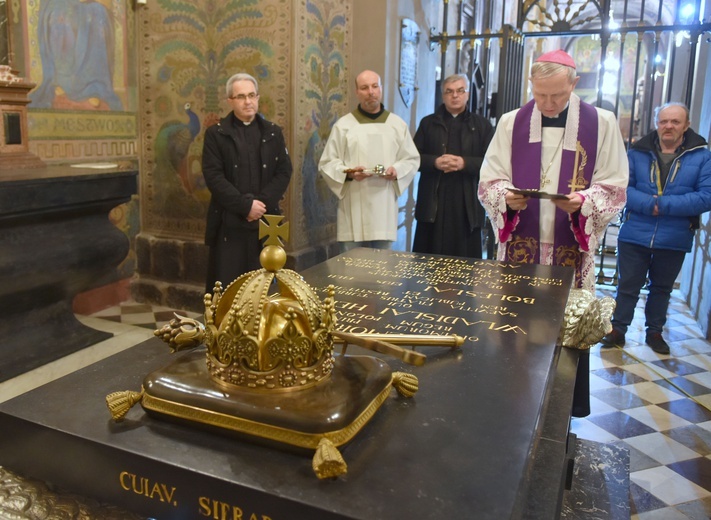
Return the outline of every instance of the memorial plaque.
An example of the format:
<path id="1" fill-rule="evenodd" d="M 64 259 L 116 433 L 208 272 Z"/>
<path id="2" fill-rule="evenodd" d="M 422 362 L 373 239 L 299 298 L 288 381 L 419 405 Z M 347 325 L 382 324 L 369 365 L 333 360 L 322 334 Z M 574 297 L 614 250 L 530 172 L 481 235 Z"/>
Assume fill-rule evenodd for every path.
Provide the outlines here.
<path id="1" fill-rule="evenodd" d="M 406 107 L 410 107 L 414 99 L 417 88 L 417 46 L 419 42 L 419 28 L 416 22 L 410 19 L 403 19 L 401 25 L 401 37 L 399 75 L 399 90 L 402 99 Z"/>
<path id="2" fill-rule="evenodd" d="M 492 261 L 366 249 L 358 249 L 306 271 L 303 276 L 314 287 L 318 287 L 324 295 L 327 285 L 334 285 L 336 290 L 338 330 L 359 334 L 373 333 L 439 335 L 456 334 L 465 337 L 465 351 L 486 338 L 489 344 L 526 345 L 530 348 L 555 340 L 562 321 L 562 313 L 570 286 L 566 270 L 552 276 L 548 268 L 537 271 L 536 267 L 519 264 L 502 264 Z"/>
<path id="3" fill-rule="evenodd" d="M 389 359 L 393 369 L 411 372 L 419 378 L 419 392 L 411 399 L 391 397 L 343 451 L 349 472 L 335 480 L 320 481 L 313 476 L 309 455 L 148 417 L 138 406 L 130 410 L 124 423 L 113 423 L 104 402 L 105 395 L 119 389 L 138 389 L 145 375 L 172 362 L 167 347 L 156 338 L 0 405 L 0 464 L 15 472 L 49 481 L 71 491 L 96 498 L 154 518 L 192 518 L 276 520 L 299 518 L 389 519 L 404 518 L 550 519 L 558 517 L 566 458 L 565 452 L 577 352 L 555 347 L 573 274 L 571 269 L 364 249 L 356 249 L 303 272 L 304 279 L 324 293 L 330 283 L 336 288 L 339 329 L 354 333 L 421 334 L 427 336 L 457 334 L 466 338 L 460 350 L 429 345 L 416 348 L 428 357 L 424 366 L 414 367 Z M 347 355 L 373 355 L 370 351 L 349 345 Z"/>

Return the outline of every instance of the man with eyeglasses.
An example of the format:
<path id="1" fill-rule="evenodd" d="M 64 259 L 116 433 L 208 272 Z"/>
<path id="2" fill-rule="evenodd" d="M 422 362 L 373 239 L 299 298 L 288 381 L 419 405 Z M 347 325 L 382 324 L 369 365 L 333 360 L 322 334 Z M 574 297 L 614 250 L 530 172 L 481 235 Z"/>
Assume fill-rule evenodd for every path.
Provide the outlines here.
<path id="1" fill-rule="evenodd" d="M 657 354 L 670 354 L 670 347 L 661 334 L 666 321 L 670 296 L 686 255 L 691 249 L 701 214 L 711 210 L 711 152 L 705 139 L 691 129 L 688 108 L 680 103 L 668 103 L 655 110 L 656 128 L 634 144 L 628 152 L 630 173 L 626 205 L 618 237 L 617 258 L 619 273 L 612 332 L 604 337 L 601 343 L 602 347 L 624 346 L 626 332 L 632 321 L 640 290 L 648 279 L 648 294 L 645 306 L 645 342 Z"/>
<path id="2" fill-rule="evenodd" d="M 233 111 L 205 131 L 202 168 L 206 184 L 211 194 L 206 226 L 205 242 L 210 248 L 208 261 L 206 291 L 211 293 L 217 280 L 225 287 L 242 274 L 260 268 L 259 258 L 261 246 L 258 236 L 258 221 L 265 214 L 281 214 L 279 203 L 287 188 L 292 172 L 292 165 L 281 128 L 258 114 L 259 100 L 258 83 L 254 77 L 244 72 L 232 76 L 226 83 L 227 101 Z"/>
<path id="3" fill-rule="evenodd" d="M 540 55 L 532 65 L 530 77 L 532 100 L 520 108 L 501 116 L 483 163 L 478 195 L 491 220 L 498 246 L 498 261 L 563 266 L 575 269 L 575 287 L 595 293 L 595 254 L 600 239 L 608 224 L 624 206 L 628 174 L 628 164 L 623 139 L 614 113 L 583 102 L 573 91 L 579 80 L 573 58 L 561 49 Z M 589 350 L 580 350 L 572 413 L 576 417 L 589 416 Z"/>
<path id="4" fill-rule="evenodd" d="M 482 240 L 481 231 L 485 224 L 485 213 L 477 197 L 480 170 L 484 155 L 494 132 L 492 125 L 483 117 L 470 112 L 468 108 L 469 92 L 469 81 L 465 75 L 455 74 L 446 78 L 442 84 L 443 102 L 434 113 L 423 118 L 415 135 L 414 141 L 420 153 L 421 160 L 415 214 L 417 225 L 413 245 L 413 252 L 476 258 L 482 258 Z"/>
<path id="5" fill-rule="evenodd" d="M 319 171 L 331 190 L 339 198 L 337 214 L 337 238 L 342 252 L 358 247 L 389 249 L 397 238 L 398 215 L 399 211 L 398 199 L 412 181 L 419 165 L 420 158 L 409 131 L 408 125 L 398 116 L 384 109 L 382 102 L 382 86 L 380 76 L 375 72 L 367 70 L 359 73 L 355 80 L 356 94 L 359 103 L 356 109 L 342 117 L 334 124 L 319 162 Z"/>

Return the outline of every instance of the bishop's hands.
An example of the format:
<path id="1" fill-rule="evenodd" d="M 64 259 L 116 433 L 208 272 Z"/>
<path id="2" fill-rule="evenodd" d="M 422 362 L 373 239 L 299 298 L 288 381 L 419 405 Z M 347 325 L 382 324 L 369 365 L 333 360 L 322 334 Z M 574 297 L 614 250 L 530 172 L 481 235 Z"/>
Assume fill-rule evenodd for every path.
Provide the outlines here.
<path id="1" fill-rule="evenodd" d="M 568 195 L 566 199 L 555 199 L 551 201 L 560 209 L 570 214 L 574 213 L 580 210 L 584 199 L 582 196 L 577 193 L 572 193 Z"/>
<path id="2" fill-rule="evenodd" d="M 565 196 L 567 198 L 553 199 L 550 201 L 563 211 L 570 214 L 574 213 L 580 210 L 584 199 L 579 193 L 573 193 Z M 519 194 L 508 191 L 505 196 L 505 200 L 508 207 L 512 210 L 517 211 L 521 211 L 527 209 L 527 203 L 530 197 L 522 194 Z"/>
<path id="3" fill-rule="evenodd" d="M 518 211 L 525 210 L 527 207 L 527 203 L 530 197 L 528 196 L 507 191 L 505 196 L 505 200 L 507 205 L 511 210 Z"/>
<path id="4" fill-rule="evenodd" d="M 434 165 L 438 169 L 444 172 L 444 173 L 448 173 L 463 170 L 465 165 L 464 159 L 460 156 L 449 154 L 443 154 L 435 159 Z"/>

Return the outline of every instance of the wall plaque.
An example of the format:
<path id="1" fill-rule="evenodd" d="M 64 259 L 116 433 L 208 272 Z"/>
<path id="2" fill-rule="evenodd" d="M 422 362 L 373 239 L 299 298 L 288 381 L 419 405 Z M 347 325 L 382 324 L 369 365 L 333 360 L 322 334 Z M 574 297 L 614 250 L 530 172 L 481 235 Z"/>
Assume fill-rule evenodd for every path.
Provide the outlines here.
<path id="1" fill-rule="evenodd" d="M 403 19 L 401 26 L 401 40 L 400 55 L 399 78 L 399 90 L 404 103 L 409 109 L 414 99 L 416 90 L 418 90 L 417 83 L 417 48 L 419 41 L 419 28 L 416 22 L 410 19 Z"/>

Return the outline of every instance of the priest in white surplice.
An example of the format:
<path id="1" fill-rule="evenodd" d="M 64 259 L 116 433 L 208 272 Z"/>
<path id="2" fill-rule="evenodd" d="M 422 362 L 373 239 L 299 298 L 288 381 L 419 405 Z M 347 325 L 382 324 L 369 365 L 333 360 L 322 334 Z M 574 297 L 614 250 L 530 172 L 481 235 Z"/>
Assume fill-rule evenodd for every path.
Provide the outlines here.
<path id="1" fill-rule="evenodd" d="M 400 117 L 385 110 L 381 103 L 382 95 L 381 78 L 374 72 L 365 70 L 356 77 L 356 94 L 360 104 L 354 111 L 340 118 L 333 127 L 319 163 L 319 170 L 329 187 L 339 199 L 337 218 L 337 239 L 340 243 L 342 252 L 358 246 L 388 249 L 397 237 L 398 213 L 398 198 L 412 181 L 419 167 L 420 157 L 406 124 Z M 377 166 L 382 166 L 382 172 L 378 171 Z"/>
<path id="2" fill-rule="evenodd" d="M 478 196 L 490 218 L 498 245 L 498 260 L 511 262 L 569 266 L 575 268 L 575 286 L 595 292 L 594 255 L 606 226 L 624 207 L 629 172 L 625 146 L 614 113 L 583 103 L 573 91 L 578 81 L 574 60 L 566 52 L 558 50 L 541 55 L 531 67 L 531 91 L 533 99 L 521 108 L 502 116 L 482 164 Z M 588 352 L 580 356 L 573 416 L 589 415 Z M 512 192 L 510 188 L 566 195 L 559 199 L 540 198 Z"/>

